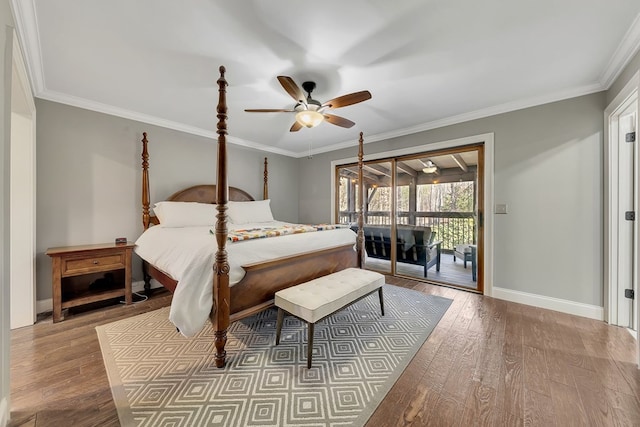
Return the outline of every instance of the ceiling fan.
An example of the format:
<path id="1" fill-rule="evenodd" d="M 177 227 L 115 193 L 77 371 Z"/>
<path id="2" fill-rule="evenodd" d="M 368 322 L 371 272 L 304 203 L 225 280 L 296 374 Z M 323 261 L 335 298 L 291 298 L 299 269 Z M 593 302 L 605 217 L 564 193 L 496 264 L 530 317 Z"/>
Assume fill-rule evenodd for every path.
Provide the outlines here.
<path id="1" fill-rule="evenodd" d="M 311 93 L 316 87 L 315 82 L 309 81 L 303 82 L 302 89 L 307 93 L 306 97 L 292 78 L 287 76 L 278 76 L 277 79 L 288 94 L 297 102 L 293 109 L 245 109 L 246 112 L 296 112 L 296 120 L 290 129 L 290 133 L 298 131 L 303 127 L 313 128 L 323 121 L 342 127 L 347 128 L 352 127 L 355 123 L 345 118 L 328 113 L 325 111 L 351 105 L 371 99 L 371 93 L 367 91 L 356 92 L 334 98 L 328 101 L 321 103 L 311 97 Z"/>
<path id="2" fill-rule="evenodd" d="M 438 173 L 438 167 L 433 161 L 429 159 L 426 163 L 420 160 L 424 167 L 422 170 L 424 174 L 431 174 Z"/>

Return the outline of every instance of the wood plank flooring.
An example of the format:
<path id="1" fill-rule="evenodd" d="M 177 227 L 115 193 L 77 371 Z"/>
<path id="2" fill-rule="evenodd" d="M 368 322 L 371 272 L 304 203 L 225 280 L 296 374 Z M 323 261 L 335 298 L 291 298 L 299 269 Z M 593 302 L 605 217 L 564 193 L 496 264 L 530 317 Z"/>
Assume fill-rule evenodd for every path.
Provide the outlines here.
<path id="1" fill-rule="evenodd" d="M 367 427 L 390 426 L 518 426 L 523 425 L 562 426 L 640 426 L 640 372 L 635 364 L 635 341 L 626 330 L 588 319 L 499 300 L 467 292 L 389 277 L 389 283 L 453 299 L 453 304 L 367 423 Z M 12 332 L 11 388 L 12 412 L 11 426 L 119 426 L 94 327 L 168 305 L 171 297 L 166 292 L 133 306 L 115 306 L 73 316 L 60 323 L 52 324 L 50 317 L 35 325 Z"/>
<path id="2" fill-rule="evenodd" d="M 471 262 L 467 262 L 467 268 L 464 268 L 464 264 L 459 258 L 455 262 L 451 253 L 442 253 L 440 272 L 436 271 L 436 267 L 432 266 L 428 271 L 428 280 L 460 287 L 464 289 L 477 289 L 478 283 L 472 280 Z M 424 280 L 424 270 L 423 266 L 405 263 L 396 263 L 397 274 L 409 278 L 415 278 L 419 280 Z M 387 260 L 372 258 L 367 258 L 366 263 L 366 268 L 388 274 L 391 270 L 391 263 Z"/>

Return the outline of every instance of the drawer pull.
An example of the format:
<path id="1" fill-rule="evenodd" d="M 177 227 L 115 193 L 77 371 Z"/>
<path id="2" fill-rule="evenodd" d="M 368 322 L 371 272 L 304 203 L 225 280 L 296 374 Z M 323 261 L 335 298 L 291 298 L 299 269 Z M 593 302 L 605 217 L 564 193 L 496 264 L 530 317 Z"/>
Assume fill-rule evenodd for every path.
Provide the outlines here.
<path id="1" fill-rule="evenodd" d="M 94 265 L 98 265 L 99 263 L 99 261 L 95 260 L 93 262 Z"/>

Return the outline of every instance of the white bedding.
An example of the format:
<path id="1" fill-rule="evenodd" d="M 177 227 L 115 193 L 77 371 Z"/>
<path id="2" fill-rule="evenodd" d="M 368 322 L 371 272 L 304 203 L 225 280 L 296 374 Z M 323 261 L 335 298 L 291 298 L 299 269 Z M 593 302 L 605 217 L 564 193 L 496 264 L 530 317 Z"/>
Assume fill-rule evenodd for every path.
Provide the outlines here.
<path id="1" fill-rule="evenodd" d="M 207 320 L 212 307 L 212 288 L 214 255 L 217 248 L 215 236 L 209 232 L 211 226 L 174 228 L 155 226 L 145 231 L 137 240 L 135 251 L 138 255 L 179 282 L 178 286 L 174 294 L 170 312 L 170 321 L 186 336 L 192 336 L 201 330 Z M 337 229 L 236 242 L 227 242 L 226 247 L 230 269 L 230 285 L 237 283 L 244 277 L 245 272 L 241 266 L 249 264 L 350 243 L 356 245 L 356 234 L 348 228 Z M 244 229 L 271 226 L 278 227 L 289 223 L 274 221 L 270 223 L 246 224 L 237 227 Z M 228 224 L 229 230 L 233 229 L 234 225 Z"/>

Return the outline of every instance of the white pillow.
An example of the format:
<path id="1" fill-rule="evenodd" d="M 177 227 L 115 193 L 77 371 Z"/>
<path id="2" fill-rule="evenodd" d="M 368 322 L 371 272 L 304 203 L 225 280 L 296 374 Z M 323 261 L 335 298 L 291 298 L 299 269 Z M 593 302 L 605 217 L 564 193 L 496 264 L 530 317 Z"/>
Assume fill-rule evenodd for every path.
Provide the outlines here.
<path id="1" fill-rule="evenodd" d="M 200 226 L 208 226 L 215 225 L 217 211 L 214 204 L 191 202 L 182 202 L 165 201 L 154 204 L 154 212 L 158 218 L 162 227 L 177 227 Z"/>
<path id="2" fill-rule="evenodd" d="M 274 221 L 274 219 L 270 207 L 270 199 L 259 201 L 249 201 L 241 202 L 229 201 L 227 213 L 230 221 L 235 224 L 239 224 Z"/>

